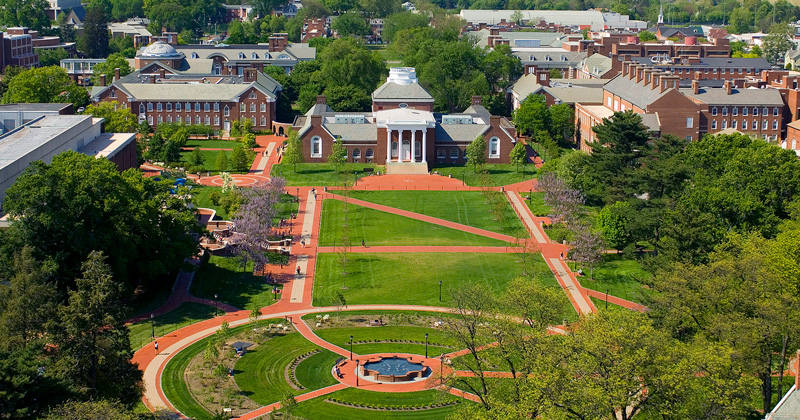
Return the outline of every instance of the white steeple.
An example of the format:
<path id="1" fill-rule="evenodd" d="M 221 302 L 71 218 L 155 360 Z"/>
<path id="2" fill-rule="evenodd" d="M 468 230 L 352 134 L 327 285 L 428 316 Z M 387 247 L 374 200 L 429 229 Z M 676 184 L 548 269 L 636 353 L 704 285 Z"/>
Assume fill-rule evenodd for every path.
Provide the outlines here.
<path id="1" fill-rule="evenodd" d="M 658 18 L 658 24 L 662 24 L 664 23 L 663 10 L 663 4 L 661 4 L 659 13 Z"/>

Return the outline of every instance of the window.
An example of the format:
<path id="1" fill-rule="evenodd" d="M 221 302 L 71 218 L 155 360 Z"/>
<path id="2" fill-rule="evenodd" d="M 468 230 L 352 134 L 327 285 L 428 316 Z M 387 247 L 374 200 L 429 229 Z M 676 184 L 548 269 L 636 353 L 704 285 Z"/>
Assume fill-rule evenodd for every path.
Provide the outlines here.
<path id="1" fill-rule="evenodd" d="M 266 117 L 262 116 L 261 118 L 260 116 L 260 124 L 261 126 L 265 126 L 267 125 L 266 122 Z"/>
<path id="2" fill-rule="evenodd" d="M 742 111 L 742 115 L 745 116 L 749 115 L 748 114 L 748 109 L 747 107 L 743 107 Z"/>
<path id="3" fill-rule="evenodd" d="M 157 118 L 157 122 L 160 124 L 161 124 L 163 120 L 161 115 L 160 114 Z"/>
<path id="4" fill-rule="evenodd" d="M 758 110 L 758 108 L 756 107 L 753 108 L 753 112 L 752 114 L 753 116 L 757 116 L 759 115 Z"/>
<path id="5" fill-rule="evenodd" d="M 167 118 L 166 119 L 168 123 L 172 123 L 172 117 L 171 115 L 167 115 Z"/>
<path id="6" fill-rule="evenodd" d="M 191 104 L 188 102 L 186 102 L 185 105 L 185 109 L 187 112 L 191 111 Z"/>
<path id="7" fill-rule="evenodd" d="M 253 52 L 251 55 L 252 60 L 253 59 L 257 59 L 259 58 L 257 53 Z"/>
<path id="8" fill-rule="evenodd" d="M 722 129 L 726 129 L 727 127 L 727 120 L 723 120 L 722 123 Z"/>
<path id="9" fill-rule="evenodd" d="M 166 103 L 166 111 L 168 112 L 172 112 L 172 103 Z"/>
<path id="10" fill-rule="evenodd" d="M 692 117 L 688 117 L 687 119 L 686 117 L 686 128 L 693 128 L 693 119 Z"/>
<path id="11" fill-rule="evenodd" d="M 769 113 L 769 111 L 767 107 L 764 107 L 763 110 L 762 114 L 763 116 L 767 116 Z"/>
<path id="12" fill-rule="evenodd" d="M 229 116 L 230 110 L 229 112 L 229 107 L 226 105 L 224 108 L 224 116 Z"/>
<path id="13" fill-rule="evenodd" d="M 414 145 L 415 151 L 415 157 L 421 157 L 422 152 L 421 148 L 421 144 L 419 141 L 415 141 Z"/>
<path id="14" fill-rule="evenodd" d="M 619 109 L 619 101 L 615 99 L 614 102 L 614 111 L 618 111 Z"/>
<path id="15" fill-rule="evenodd" d="M 773 108 L 773 116 L 779 116 L 779 108 L 775 107 L 777 108 Z"/>
<path id="16" fill-rule="evenodd" d="M 731 125 L 732 128 L 735 129 L 737 128 L 737 120 L 732 120 Z"/>
<path id="17" fill-rule="evenodd" d="M 220 108 L 219 103 L 214 103 L 214 112 L 219 112 Z"/>
<path id="18" fill-rule="evenodd" d="M 266 113 L 266 103 L 261 103 L 260 106 L 260 112 L 264 113 L 265 111 Z"/>
<path id="19" fill-rule="evenodd" d="M 198 114 L 195 118 L 195 123 L 196 125 L 200 125 L 201 123 L 201 118 Z"/>
<path id="20" fill-rule="evenodd" d="M 440 148 L 440 149 L 437 150 L 437 157 L 439 160 L 443 160 L 446 158 L 446 154 L 445 150 Z"/>
<path id="21" fill-rule="evenodd" d="M 688 135 L 684 138 L 688 141 L 691 141 L 692 140 L 692 136 L 690 135 Z"/>
<path id="22" fill-rule="evenodd" d="M 255 103 L 251 103 L 250 106 L 250 112 L 252 113 L 256 112 L 256 105 Z"/>
<path id="23" fill-rule="evenodd" d="M 182 119 L 180 115 L 176 116 L 176 121 L 177 123 L 181 123 L 182 121 Z"/>
<path id="24" fill-rule="evenodd" d="M 607 106 L 610 108 L 612 105 L 612 99 L 609 95 L 609 97 L 607 97 Z"/>
<path id="25" fill-rule="evenodd" d="M 245 54 L 241 52 L 238 54 L 238 58 L 241 59 L 245 59 Z"/>
<path id="26" fill-rule="evenodd" d="M 314 136 L 311 140 L 311 157 L 313 158 L 317 158 L 322 157 L 321 138 L 318 136 Z"/>
<path id="27" fill-rule="evenodd" d="M 157 103 L 156 110 L 157 108 L 157 112 L 162 112 L 163 110 L 163 108 L 162 103 Z"/>
<path id="28" fill-rule="evenodd" d="M 743 70 L 742 68 L 739 68 L 738 71 L 739 74 L 742 74 Z"/>
<path id="29" fill-rule="evenodd" d="M 352 153 L 352 157 L 354 161 L 360 159 L 361 155 L 360 149 L 356 148 L 355 148 Z"/>
<path id="30" fill-rule="evenodd" d="M 252 117 L 250 118 L 252 126 L 256 126 L 256 118 L 254 117 Z"/>
<path id="31" fill-rule="evenodd" d="M 732 116 L 737 116 L 738 114 L 738 107 L 733 107 L 732 110 Z"/>
<path id="32" fill-rule="evenodd" d="M 742 129 L 745 130 L 747 129 L 748 124 L 746 119 L 742 121 Z"/>
<path id="33" fill-rule="evenodd" d="M 179 102 L 175 104 L 175 109 L 177 112 L 181 112 L 182 111 L 182 107 L 180 102 Z"/>
<path id="34" fill-rule="evenodd" d="M 765 118 L 765 120 L 763 120 L 762 126 L 762 130 L 767 130 L 768 126 L 768 122 Z"/>
<path id="35" fill-rule="evenodd" d="M 192 120 L 191 115 L 187 114 L 185 118 L 186 124 L 191 124 Z"/>
<path id="36" fill-rule="evenodd" d="M 727 116 L 728 114 L 728 109 L 727 107 L 723 107 L 722 110 L 722 116 Z"/>
<path id="37" fill-rule="evenodd" d="M 210 104 L 208 103 L 204 103 L 204 112 L 210 112 Z"/>
<path id="38" fill-rule="evenodd" d="M 754 119 L 752 122 L 752 128 L 753 130 L 757 130 L 758 129 L 758 125 L 757 120 Z"/>
<path id="39" fill-rule="evenodd" d="M 151 103 L 147 103 L 147 110 L 148 112 L 152 112 L 153 110 L 153 104 Z"/>
<path id="40" fill-rule="evenodd" d="M 145 106 L 144 104 L 140 104 L 139 108 L 139 112 L 140 114 L 144 114 L 145 112 Z"/>
<path id="41" fill-rule="evenodd" d="M 711 129 L 714 130 L 717 128 L 717 122 L 716 120 L 712 120 L 711 125 Z"/>
<path id="42" fill-rule="evenodd" d="M 459 155 L 459 150 L 456 148 L 452 148 L 450 151 L 450 157 L 451 161 L 455 161 L 458 159 Z"/>
<path id="43" fill-rule="evenodd" d="M 492 158 L 499 158 L 500 154 L 499 147 L 499 138 L 495 137 L 492 137 L 489 142 L 489 157 Z"/>
<path id="44" fill-rule="evenodd" d="M 244 103 L 240 103 L 240 112 L 246 112 L 246 104 Z"/>
<path id="45" fill-rule="evenodd" d="M 206 115 L 204 118 L 204 124 L 206 125 L 210 125 L 210 116 Z"/>
<path id="46" fill-rule="evenodd" d="M 215 115 L 214 120 L 214 126 L 219 126 L 220 122 L 220 118 L 219 115 Z"/>
<path id="47" fill-rule="evenodd" d="M 252 90 L 249 94 L 249 99 L 256 99 L 256 93 L 253 91 Z"/>
<path id="48" fill-rule="evenodd" d="M 111 90 L 110 95 L 111 98 L 117 98 L 117 95 L 115 90 Z"/>
<path id="49" fill-rule="evenodd" d="M 717 109 L 716 107 L 712 107 L 711 112 L 712 110 L 712 116 L 717 116 Z"/>
<path id="50" fill-rule="evenodd" d="M 196 52 L 192 52 L 191 54 L 191 58 L 196 59 L 199 57 L 197 53 Z"/>
<path id="51" fill-rule="evenodd" d="M 778 122 L 777 120 L 773 120 L 772 129 L 773 130 L 777 130 L 778 128 Z"/>
<path id="52" fill-rule="evenodd" d="M 396 141 L 393 141 L 391 144 L 391 155 L 389 155 L 393 158 L 398 156 L 398 145 Z"/>
<path id="53" fill-rule="evenodd" d="M 147 118 L 148 122 L 148 124 L 153 125 L 153 118 L 152 116 L 148 116 Z"/>
<path id="54" fill-rule="evenodd" d="M 196 112 L 200 112 L 200 103 L 198 102 L 197 101 L 194 105 L 194 111 Z"/>

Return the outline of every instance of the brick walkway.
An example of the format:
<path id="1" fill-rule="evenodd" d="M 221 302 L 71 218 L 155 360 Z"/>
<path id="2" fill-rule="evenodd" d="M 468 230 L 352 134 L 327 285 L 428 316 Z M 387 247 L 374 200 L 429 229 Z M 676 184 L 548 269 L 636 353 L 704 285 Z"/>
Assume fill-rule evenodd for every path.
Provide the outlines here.
<path id="1" fill-rule="evenodd" d="M 323 199 L 344 199 L 336 194 L 319 192 L 315 199 L 310 187 L 298 187 L 300 210 L 292 225 L 293 241 L 290 263 L 281 269 L 272 269 L 273 275 L 284 283 L 284 292 L 277 303 L 260 309 L 261 319 L 286 318 L 300 334 L 313 343 L 343 356 L 349 356 L 349 351 L 322 340 L 301 319 L 302 315 L 336 311 L 335 307 L 315 307 L 311 306 L 316 253 L 335 252 L 334 247 L 318 247 L 321 206 Z M 143 399 L 150 409 L 168 408 L 175 411 L 163 394 L 161 386 L 161 373 L 171 357 L 191 344 L 214 333 L 224 320 L 232 327 L 249 322 L 249 313 L 225 305 L 225 315 L 187 326 L 159 339 L 161 353 L 156 355 L 152 345 L 146 346 L 135 353 L 133 360 L 144 372 L 145 389 Z M 588 290 L 582 287 L 561 256 L 570 250 L 564 245 L 551 243 L 541 225 L 550 222 L 547 218 L 533 216 L 519 195 L 537 187 L 534 179 L 504 187 L 509 201 L 529 231 L 530 237 L 525 246 L 535 247 L 540 252 L 577 311 L 582 314 L 596 310 L 588 296 L 597 297 L 598 292 Z M 385 190 L 438 190 L 453 191 L 480 190 L 475 187 L 465 187 L 458 179 L 432 175 L 381 175 L 362 178 L 354 189 Z M 351 203 L 508 242 L 516 242 L 513 237 L 416 213 L 355 199 L 347 199 Z M 517 252 L 515 247 L 428 246 L 424 247 L 390 246 L 386 247 L 354 246 L 350 252 Z M 261 152 L 254 162 L 249 175 L 234 175 L 234 177 L 250 177 L 259 176 L 266 180 L 272 165 L 278 162 L 276 149 L 285 138 L 273 136 L 259 136 L 257 152 Z M 217 306 L 217 302 L 195 298 L 187 292 L 192 275 L 182 272 L 165 307 L 175 307 L 177 301 L 192 301 Z M 342 369 L 343 377 L 339 384 L 297 396 L 297 401 L 303 401 L 353 386 L 355 381 L 354 370 L 347 362 Z M 383 310 L 403 310 L 437 312 L 450 312 L 450 308 L 413 305 L 349 305 L 344 311 Z M 409 391 L 408 384 L 371 384 L 363 386 L 386 392 Z M 280 406 L 277 402 L 242 415 L 240 419 L 250 419 L 265 415 Z M 609 295 L 609 302 L 632 309 L 642 309 L 636 304 Z M 449 393 L 475 401 L 480 401 L 475 395 L 453 388 Z M 416 383 L 420 387 L 431 388 L 440 385 L 429 380 Z M 559 326 L 551 326 L 550 333 L 563 333 L 564 329 Z M 200 180 L 202 184 L 213 185 L 214 176 Z M 131 321 L 147 320 L 148 314 L 142 314 Z M 451 358 L 465 353 L 459 350 L 445 356 Z M 503 376 L 507 373 L 495 372 L 489 375 Z M 436 364 L 432 357 L 425 363 Z M 263 156 L 263 150 L 269 150 L 268 157 Z M 295 273 L 299 265 L 301 274 Z M 302 237 L 305 247 L 299 242 Z"/>

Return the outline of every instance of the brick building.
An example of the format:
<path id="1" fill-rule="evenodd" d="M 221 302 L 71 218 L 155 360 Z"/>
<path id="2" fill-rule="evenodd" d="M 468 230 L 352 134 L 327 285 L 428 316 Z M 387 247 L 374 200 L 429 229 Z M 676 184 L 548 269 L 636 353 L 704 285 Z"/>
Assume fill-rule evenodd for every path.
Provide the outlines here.
<path id="1" fill-rule="evenodd" d="M 5 34 L 0 31 L 0 38 L 2 38 L 2 42 L 0 42 L 0 70 L 4 69 L 8 66 L 14 66 L 28 68 L 38 67 L 39 63 L 39 56 L 33 51 L 33 36 L 27 28 L 8 28 Z"/>
<path id="2" fill-rule="evenodd" d="M 479 136 L 483 136 L 487 144 L 487 163 L 509 163 L 509 154 L 516 141 L 514 126 L 505 118 L 491 115 L 481 104 L 480 97 L 474 97 L 472 105 L 460 114 L 441 114 L 433 112 L 433 98 L 419 85 L 414 68 L 392 68 L 387 81 L 373 93 L 373 111 L 368 113 L 356 113 L 334 112 L 327 104 L 324 96 L 318 97 L 317 103 L 304 115 L 298 116 L 292 126 L 300 133 L 306 162 L 326 162 L 333 141 L 342 141 L 347 150 L 348 162 L 373 162 L 386 163 L 389 173 L 427 173 L 430 166 L 447 163 L 464 164 L 466 147 Z"/>
<path id="3" fill-rule="evenodd" d="M 93 102 L 116 101 L 139 117 L 139 121 L 146 121 L 154 127 L 163 122 L 207 125 L 221 131 L 229 131 L 231 122 L 243 118 L 250 119 L 255 130 L 266 130 L 271 128 L 274 117 L 277 98 L 282 88 L 277 81 L 255 69 L 246 69 L 243 75 L 202 75 L 178 72 L 157 62 L 120 79 L 118 72 L 113 82 L 107 86 L 101 76 L 101 85 L 93 88 L 91 98 Z"/>

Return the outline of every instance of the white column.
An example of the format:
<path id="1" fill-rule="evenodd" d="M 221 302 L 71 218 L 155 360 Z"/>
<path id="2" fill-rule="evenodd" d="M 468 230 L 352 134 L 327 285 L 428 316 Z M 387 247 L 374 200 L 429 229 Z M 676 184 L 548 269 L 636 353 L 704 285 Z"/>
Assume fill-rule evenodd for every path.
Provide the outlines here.
<path id="1" fill-rule="evenodd" d="M 412 163 L 416 162 L 416 157 L 415 159 L 416 151 L 416 145 L 415 147 L 416 141 L 415 142 L 416 135 L 416 131 L 418 130 L 412 130 L 412 136 L 410 146 L 411 144 L 411 161 Z"/>
<path id="2" fill-rule="evenodd" d="M 403 135 L 405 130 L 401 129 L 399 130 L 398 147 L 398 152 L 397 161 L 398 163 L 402 162 L 402 149 Z"/>
<path id="3" fill-rule="evenodd" d="M 427 127 L 423 129 L 423 131 L 422 150 L 421 151 L 422 163 L 427 163 L 426 157 L 427 149 Z"/>
<path id="4" fill-rule="evenodd" d="M 391 131 L 389 127 L 387 125 L 387 154 L 386 161 L 387 165 L 390 162 L 391 158 Z"/>

